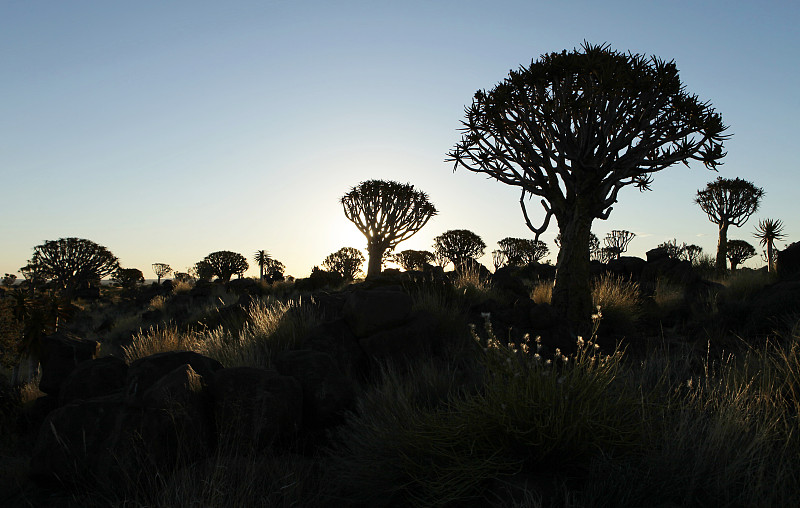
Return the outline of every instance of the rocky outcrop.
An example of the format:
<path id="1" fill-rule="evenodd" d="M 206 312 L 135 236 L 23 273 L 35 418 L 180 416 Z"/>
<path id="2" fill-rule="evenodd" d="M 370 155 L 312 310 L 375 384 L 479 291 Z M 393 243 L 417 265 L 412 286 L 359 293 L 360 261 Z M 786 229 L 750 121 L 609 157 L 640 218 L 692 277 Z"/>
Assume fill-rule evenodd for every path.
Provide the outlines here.
<path id="1" fill-rule="evenodd" d="M 111 356 L 101 358 L 82 362 L 76 366 L 62 384 L 59 390 L 59 405 L 63 406 L 78 400 L 85 400 L 110 394 L 124 388 L 129 366 L 122 360 Z"/>
<path id="2" fill-rule="evenodd" d="M 42 374 L 39 387 L 42 392 L 52 395 L 57 396 L 62 384 L 78 364 L 96 357 L 99 350 L 99 342 L 72 337 L 59 333 L 42 338 L 41 344 L 42 352 L 40 358 L 42 369 Z"/>

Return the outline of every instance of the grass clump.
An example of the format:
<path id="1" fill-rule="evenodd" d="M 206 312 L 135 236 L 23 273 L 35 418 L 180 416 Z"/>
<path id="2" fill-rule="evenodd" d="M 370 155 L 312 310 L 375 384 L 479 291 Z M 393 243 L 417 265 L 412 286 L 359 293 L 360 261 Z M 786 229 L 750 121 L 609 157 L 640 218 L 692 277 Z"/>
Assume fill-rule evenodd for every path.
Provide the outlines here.
<path id="1" fill-rule="evenodd" d="M 537 344 L 529 340 L 506 346 L 496 338 L 487 324 L 488 339 L 484 341 L 475 333 L 476 344 L 483 341 L 487 346 L 480 349 L 483 382 L 473 390 L 445 389 L 439 404 L 418 397 L 419 390 L 407 385 L 420 386 L 421 380 L 417 375 L 402 379 L 384 376 L 380 397 L 373 397 L 361 402 L 358 413 L 351 416 L 334 451 L 334 483 L 343 487 L 342 496 L 350 502 L 387 506 L 409 504 L 415 506 L 443 506 L 485 499 L 487 489 L 502 478 L 526 470 L 559 470 L 580 465 L 597 454 L 610 454 L 629 449 L 637 442 L 637 402 L 616 381 L 621 364 L 622 352 L 604 356 L 591 342 L 580 341 L 577 353 L 569 357 L 559 354 L 546 361 L 537 350 Z"/>

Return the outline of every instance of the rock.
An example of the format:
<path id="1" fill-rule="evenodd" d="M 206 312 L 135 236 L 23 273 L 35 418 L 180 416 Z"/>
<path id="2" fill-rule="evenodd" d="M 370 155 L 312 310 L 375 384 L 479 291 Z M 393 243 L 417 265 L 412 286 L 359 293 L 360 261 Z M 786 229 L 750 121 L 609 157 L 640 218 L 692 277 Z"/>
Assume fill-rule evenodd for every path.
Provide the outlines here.
<path id="1" fill-rule="evenodd" d="M 657 247 L 647 251 L 646 254 L 647 262 L 650 263 L 658 261 L 664 259 L 670 259 L 670 255 L 668 250 L 661 247 Z"/>
<path id="2" fill-rule="evenodd" d="M 627 280 L 639 280 L 643 270 L 647 263 L 645 260 L 637 257 L 629 256 L 622 256 L 622 257 L 610 260 L 607 264 L 607 267 L 610 272 Z"/>
<path id="3" fill-rule="evenodd" d="M 398 326 L 407 320 L 411 311 L 412 299 L 408 294 L 398 291 L 375 290 L 371 291 L 355 291 L 348 297 L 342 310 L 343 316 L 357 338 L 361 338 L 371 335 L 379 331 Z"/>
<path id="4" fill-rule="evenodd" d="M 99 350 L 99 343 L 95 341 L 69 337 L 61 332 L 42 338 L 42 353 L 40 359 L 42 370 L 42 374 L 39 386 L 40 390 L 51 395 L 57 396 L 62 384 L 76 366 L 81 362 L 95 358 Z"/>
<path id="5" fill-rule="evenodd" d="M 780 279 L 785 280 L 791 279 L 800 276 L 800 242 L 794 242 L 782 250 L 777 252 L 776 270 Z"/>
<path id="6" fill-rule="evenodd" d="M 226 452 L 246 454 L 267 449 L 276 444 L 280 444 L 297 433 L 302 424 L 303 402 L 303 392 L 300 382 L 293 377 L 283 376 L 273 370 L 249 367 L 238 367 L 220 370 L 215 374 L 209 387 L 213 402 L 213 407 L 219 445 Z"/>
<path id="7" fill-rule="evenodd" d="M 491 276 L 492 286 L 495 290 L 508 294 L 515 298 L 526 298 L 530 296 L 530 291 L 516 274 L 516 270 L 512 267 L 502 267 L 495 271 L 495 273 Z"/>
<path id="8" fill-rule="evenodd" d="M 124 388 L 128 367 L 124 361 L 116 357 L 108 356 L 102 358 L 86 361 L 79 363 L 62 384 L 59 396 L 59 405 L 65 405 L 78 400 L 85 400 L 100 396 L 107 395 Z"/>
<path id="9" fill-rule="evenodd" d="M 126 400 L 127 404 L 140 404 L 142 395 L 158 380 L 175 369 L 185 364 L 190 365 L 194 371 L 206 380 L 210 379 L 214 373 L 224 367 L 216 360 L 191 351 L 173 351 L 169 352 L 159 353 L 134 361 L 129 367 L 125 385 Z"/>
<path id="10" fill-rule="evenodd" d="M 438 320 L 431 314 L 427 312 L 418 312 L 408 324 L 376 333 L 360 339 L 359 343 L 366 354 L 375 359 L 387 359 L 398 360 L 406 358 L 418 358 L 431 351 L 438 324 Z"/>
<path id="11" fill-rule="evenodd" d="M 367 373 L 368 360 L 358 341 L 345 320 L 340 318 L 322 324 L 311 330 L 305 342 L 305 347 L 317 351 L 326 353 L 335 359 L 342 372 L 350 378 L 363 380 Z"/>
<path id="12" fill-rule="evenodd" d="M 275 361 L 276 368 L 281 374 L 295 378 L 300 382 L 303 392 L 303 421 L 305 426 L 309 428 L 326 428 L 341 423 L 344 411 L 352 408 L 355 403 L 355 391 L 352 381 L 343 375 L 335 359 L 326 353 L 310 350 L 284 351 L 278 355 Z"/>
<path id="13" fill-rule="evenodd" d="M 554 311 L 550 305 L 546 303 L 538 304 L 530 308 L 529 315 L 531 326 L 536 329 L 548 329 L 553 326 L 556 321 L 556 316 Z"/>

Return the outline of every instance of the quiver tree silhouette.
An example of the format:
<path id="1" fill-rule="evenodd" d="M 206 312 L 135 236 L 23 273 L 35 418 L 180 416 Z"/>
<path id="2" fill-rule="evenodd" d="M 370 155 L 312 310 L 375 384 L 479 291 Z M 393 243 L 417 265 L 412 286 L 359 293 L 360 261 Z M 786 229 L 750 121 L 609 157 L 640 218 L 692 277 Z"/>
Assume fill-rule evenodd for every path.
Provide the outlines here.
<path id="1" fill-rule="evenodd" d="M 7 287 L 10 287 L 14 285 L 16 281 L 17 277 L 15 274 L 5 273 L 2 279 L 2 284 Z"/>
<path id="2" fill-rule="evenodd" d="M 761 246 L 766 248 L 766 259 L 768 268 L 768 272 L 775 272 L 775 262 L 777 257 L 777 253 L 774 245 L 776 241 L 784 239 L 786 236 L 783 232 L 783 225 L 781 220 L 764 219 L 758 223 L 754 237 L 758 239 Z"/>
<path id="3" fill-rule="evenodd" d="M 70 237 L 52 241 L 47 241 L 43 244 L 35 247 L 33 255 L 27 266 L 19 269 L 26 277 L 30 276 L 32 281 L 38 281 L 42 280 L 51 282 L 62 290 L 66 299 L 71 300 L 75 290 L 82 285 L 97 283 L 102 278 L 115 273 L 119 268 L 119 261 L 107 248 L 89 240 Z"/>
<path id="4" fill-rule="evenodd" d="M 544 258 L 549 252 L 549 249 L 543 241 L 508 237 L 498 241 L 499 249 L 506 255 L 506 263 L 510 266 L 521 266 L 537 262 Z"/>
<path id="5" fill-rule="evenodd" d="M 201 260 L 194 265 L 189 271 L 189 274 L 197 278 L 199 281 L 206 282 L 210 281 L 215 275 L 214 268 L 208 263 L 204 260 Z"/>
<path id="6" fill-rule="evenodd" d="M 327 256 L 322 265 L 326 270 L 335 272 L 342 276 L 343 280 L 347 282 L 353 281 L 357 274 L 361 271 L 361 267 L 365 259 L 360 250 L 352 247 L 344 247 Z"/>
<path id="7" fill-rule="evenodd" d="M 160 284 L 162 277 L 166 277 L 168 274 L 172 272 L 172 268 L 168 264 L 162 263 L 155 263 L 151 265 L 154 272 L 157 276 L 157 283 Z"/>
<path id="8" fill-rule="evenodd" d="M 141 270 L 134 268 L 119 268 L 116 273 L 112 277 L 112 281 L 124 288 L 129 289 L 144 283 L 145 279 Z"/>
<path id="9" fill-rule="evenodd" d="M 346 216 L 367 239 L 368 263 L 367 277 L 380 274 L 385 252 L 391 250 L 402 241 L 411 237 L 423 227 L 437 212 L 425 193 L 414 189 L 413 185 L 400 183 L 393 181 L 370 180 L 359 183 L 340 199 Z"/>
<path id="10" fill-rule="evenodd" d="M 616 259 L 620 257 L 622 253 L 626 252 L 629 244 L 635 236 L 635 233 L 625 230 L 612 230 L 604 239 L 605 246 L 610 250 L 608 252 L 613 253 L 612 259 Z"/>
<path id="11" fill-rule="evenodd" d="M 713 170 L 724 156 L 722 143 L 727 138 L 721 116 L 707 103 L 686 92 L 674 63 L 642 55 L 613 51 L 608 46 L 585 43 L 580 49 L 542 55 L 539 60 L 510 73 L 508 77 L 489 91 L 479 90 L 466 110 L 462 139 L 448 155 L 454 166 L 485 174 L 501 182 L 521 188 L 520 204 L 527 226 L 539 237 L 547 228 L 552 217 L 556 218 L 562 239 L 552 297 L 552 305 L 560 315 L 572 322 L 578 333 L 589 333 L 593 308 L 589 272 L 589 237 L 593 219 L 608 218 L 620 190 L 631 185 L 643 190 L 649 189 L 652 174 L 679 162 L 698 161 Z M 524 199 L 529 196 L 540 196 L 545 213 L 542 225 L 535 228 L 528 217 Z"/>
<path id="12" fill-rule="evenodd" d="M 468 261 L 472 261 L 484 254 L 484 250 L 486 246 L 483 240 L 478 235 L 473 232 L 468 230 L 461 229 L 459 230 L 449 230 L 434 238 L 434 252 L 438 252 L 443 258 L 453 263 L 455 270 L 463 268 Z"/>
<path id="13" fill-rule="evenodd" d="M 695 201 L 707 215 L 710 221 L 718 225 L 719 233 L 716 260 L 716 268 L 718 272 L 724 273 L 726 269 L 727 247 L 727 232 L 730 225 L 739 227 L 745 223 L 753 213 L 757 211 L 764 191 L 750 182 L 739 178 L 729 179 L 718 177 L 715 181 L 708 183 L 705 189 L 698 190 Z"/>
<path id="14" fill-rule="evenodd" d="M 270 283 L 278 281 L 282 281 L 286 278 L 284 277 L 285 267 L 283 263 L 273 258 L 270 258 L 265 262 L 264 267 L 264 271 L 266 279 Z"/>
<path id="15" fill-rule="evenodd" d="M 508 257 L 504 251 L 498 249 L 491 252 L 492 256 L 493 264 L 495 271 L 502 267 L 507 266 L 508 261 Z"/>
<path id="16" fill-rule="evenodd" d="M 695 264 L 702 254 L 704 250 L 699 246 L 694 244 L 684 245 L 683 252 L 682 251 L 681 258 Z"/>
<path id="17" fill-rule="evenodd" d="M 212 273 L 222 282 L 228 282 L 232 275 L 236 274 L 240 276 L 249 268 L 249 264 L 243 255 L 229 251 L 219 251 L 209 254 L 201 261 L 206 264 Z M 201 278 L 198 270 L 198 278 Z"/>
<path id="18" fill-rule="evenodd" d="M 408 249 L 395 254 L 393 257 L 393 261 L 402 267 L 405 271 L 418 270 L 422 270 L 424 266 L 433 262 L 434 260 L 434 255 L 432 252 L 425 250 L 414 250 Z"/>
<path id="19" fill-rule="evenodd" d="M 267 264 L 271 258 L 269 254 L 266 250 L 257 250 L 254 256 L 254 259 L 259 267 L 259 280 L 264 280 L 265 276 L 265 268 Z"/>
<path id="20" fill-rule="evenodd" d="M 727 258 L 730 262 L 731 267 L 731 271 L 735 271 L 738 265 L 739 265 L 748 259 L 756 255 L 756 249 L 750 244 L 743 240 L 731 240 L 727 242 Z"/>
<path id="21" fill-rule="evenodd" d="M 684 259 L 684 253 L 686 248 L 686 244 L 678 245 L 676 239 L 672 239 L 662 243 L 657 246 L 656 248 L 662 251 L 665 255 L 671 259 L 680 260 Z"/>

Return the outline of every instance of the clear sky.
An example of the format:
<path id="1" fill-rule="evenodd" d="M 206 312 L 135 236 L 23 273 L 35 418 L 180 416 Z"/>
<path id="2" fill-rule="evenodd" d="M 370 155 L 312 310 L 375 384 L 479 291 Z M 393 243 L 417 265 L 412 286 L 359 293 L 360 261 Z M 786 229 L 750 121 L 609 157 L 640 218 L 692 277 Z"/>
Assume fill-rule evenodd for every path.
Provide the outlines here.
<path id="1" fill-rule="evenodd" d="M 800 239 L 800 178 L 795 154 L 800 103 L 800 5 L 795 1 L 739 2 L 705 1 L 409 1 L 140 1 L 134 2 L 1 0 L 0 5 L 0 242 L 0 273 L 18 273 L 38 244 L 63 237 L 85 237 L 109 248 L 125 267 L 137 267 L 152 278 L 151 263 L 163 262 L 182 272 L 214 250 L 233 250 L 250 258 L 250 275 L 258 274 L 252 254 L 262 248 L 287 265 L 287 273 L 301 278 L 342 246 L 365 247 L 365 239 L 344 216 L 338 198 L 364 179 L 386 179 L 408 182 L 427 193 L 440 212 L 425 228 L 397 248 L 430 249 L 433 237 L 449 229 L 471 229 L 487 242 L 486 266 L 492 266 L 490 253 L 502 237 L 531 237 L 518 207 L 518 191 L 476 173 L 453 169 L 444 159 L 459 138 L 458 128 L 475 90 L 491 88 L 513 70 L 544 53 L 577 47 L 584 41 L 676 61 L 687 90 L 714 104 L 733 134 L 719 176 L 745 178 L 766 190 L 761 208 L 742 229 L 732 228 L 728 238 L 742 238 L 757 246 L 752 234 L 759 218 L 782 219 L 789 244 Z M 715 251 L 717 228 L 692 201 L 696 191 L 718 176 L 696 163 L 690 168 L 681 165 L 656 173 L 652 193 L 625 188 L 608 221 L 596 221 L 593 230 L 601 238 L 613 228 L 635 231 L 629 252 L 637 256 L 671 238 Z M 554 222 L 543 238 L 551 245 L 557 231 Z M 543 214 L 533 203 L 529 210 L 535 223 Z"/>

